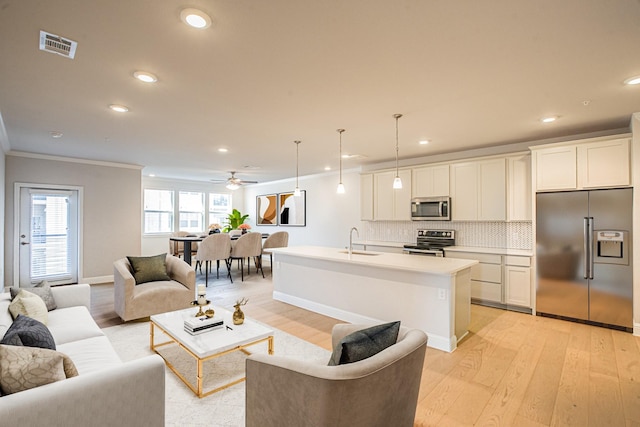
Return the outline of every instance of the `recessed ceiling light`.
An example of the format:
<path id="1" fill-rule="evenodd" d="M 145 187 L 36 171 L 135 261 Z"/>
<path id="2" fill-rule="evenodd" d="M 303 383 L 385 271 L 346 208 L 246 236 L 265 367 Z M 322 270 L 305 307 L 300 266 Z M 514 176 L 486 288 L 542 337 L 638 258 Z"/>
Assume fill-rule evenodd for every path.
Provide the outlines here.
<path id="1" fill-rule="evenodd" d="M 146 83 L 152 83 L 157 82 L 157 78 L 154 74 L 143 71 L 137 71 L 133 73 L 134 77 L 139 80 Z"/>
<path id="2" fill-rule="evenodd" d="M 192 8 L 188 8 L 181 11 L 180 16 L 182 21 L 193 28 L 202 29 L 208 28 L 211 24 L 211 18 L 205 13 L 197 9 Z"/>
<path id="3" fill-rule="evenodd" d="M 108 106 L 111 110 L 122 113 L 127 112 L 129 111 L 128 107 L 127 107 L 123 105 L 112 104 Z"/>
<path id="4" fill-rule="evenodd" d="M 419 143 L 421 145 L 425 145 L 429 144 L 430 141 L 425 139 L 424 140 L 420 140 Z"/>
<path id="5" fill-rule="evenodd" d="M 62 137 L 63 135 L 63 133 L 59 131 L 51 131 L 50 134 L 51 137 L 55 139 L 58 139 Z"/>
<path id="6" fill-rule="evenodd" d="M 625 80 L 624 83 L 626 85 L 635 85 L 640 84 L 640 76 L 633 76 L 635 77 L 631 77 Z"/>
<path id="7" fill-rule="evenodd" d="M 556 121 L 558 117 L 556 116 L 548 116 L 550 117 L 545 117 L 540 120 L 544 123 L 550 123 Z"/>
<path id="8" fill-rule="evenodd" d="M 220 148 L 219 147 L 218 152 L 223 153 L 227 153 L 228 151 L 228 149 L 226 148 Z"/>
<path id="9" fill-rule="evenodd" d="M 329 166 L 325 166 L 324 169 L 326 171 L 330 171 L 331 169 L 331 167 Z"/>
<path id="10" fill-rule="evenodd" d="M 151 177 L 155 177 L 156 175 L 152 173 L 147 176 Z"/>

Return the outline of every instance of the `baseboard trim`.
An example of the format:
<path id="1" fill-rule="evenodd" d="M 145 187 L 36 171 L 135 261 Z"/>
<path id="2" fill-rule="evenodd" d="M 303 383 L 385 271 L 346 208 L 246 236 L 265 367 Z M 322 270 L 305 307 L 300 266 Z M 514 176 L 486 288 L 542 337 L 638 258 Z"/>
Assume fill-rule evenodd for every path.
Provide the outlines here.
<path id="1" fill-rule="evenodd" d="M 363 323 L 365 324 L 386 322 L 385 320 L 377 319 L 329 306 L 287 294 L 277 291 L 273 291 L 273 299 L 283 302 L 311 311 L 337 319 L 356 324 Z M 453 352 L 457 347 L 457 341 L 455 336 L 449 338 L 441 336 L 425 331 L 428 336 L 427 346 L 433 348 L 447 352 Z"/>
<path id="2" fill-rule="evenodd" d="M 634 323 L 633 330 L 633 335 L 636 336 L 640 336 L 640 323 Z"/>

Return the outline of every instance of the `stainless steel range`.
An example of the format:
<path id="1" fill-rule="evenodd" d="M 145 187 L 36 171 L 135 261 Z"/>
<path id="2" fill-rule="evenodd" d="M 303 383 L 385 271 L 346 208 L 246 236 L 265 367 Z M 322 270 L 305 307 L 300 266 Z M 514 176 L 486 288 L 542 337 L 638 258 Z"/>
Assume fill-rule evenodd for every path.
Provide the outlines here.
<path id="1" fill-rule="evenodd" d="M 444 248 L 446 247 L 455 245 L 455 230 L 417 230 L 417 239 L 415 245 L 408 244 L 404 246 L 403 252 L 409 254 L 444 257 Z"/>

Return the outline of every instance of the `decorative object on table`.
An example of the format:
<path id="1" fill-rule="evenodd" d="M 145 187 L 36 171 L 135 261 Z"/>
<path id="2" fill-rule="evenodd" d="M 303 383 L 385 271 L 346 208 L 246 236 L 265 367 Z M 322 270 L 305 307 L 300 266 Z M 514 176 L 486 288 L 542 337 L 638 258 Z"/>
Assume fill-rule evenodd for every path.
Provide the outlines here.
<path id="1" fill-rule="evenodd" d="M 248 224 L 242 224 L 238 227 L 242 232 L 242 234 L 246 234 L 251 228 L 252 227 Z"/>
<path id="2" fill-rule="evenodd" d="M 189 318 L 184 320 L 184 330 L 188 333 L 192 335 L 197 335 L 201 333 L 209 331 L 223 326 L 224 322 L 222 316 L 214 316 L 210 317 L 206 316 L 207 317 L 203 317 Z"/>
<path id="3" fill-rule="evenodd" d="M 198 305 L 199 309 L 195 316 L 198 317 L 205 316 L 205 312 L 203 311 L 203 307 L 210 304 L 210 301 L 206 297 L 206 286 L 202 284 L 197 285 L 197 300 L 192 304 Z"/>
<path id="4" fill-rule="evenodd" d="M 274 226 L 278 224 L 277 206 L 277 194 L 269 194 L 265 195 L 260 195 L 256 196 L 256 213 L 257 217 L 256 224 L 259 225 L 274 225 Z"/>
<path id="5" fill-rule="evenodd" d="M 250 216 L 247 214 L 243 215 L 239 210 L 233 209 L 231 213 L 227 217 L 227 222 L 224 227 L 223 232 L 228 232 L 232 230 L 238 229 L 239 226 L 244 223 L 244 221 Z"/>
<path id="6" fill-rule="evenodd" d="M 209 234 L 220 233 L 221 231 L 222 226 L 221 225 L 216 223 L 213 223 L 209 225 Z"/>
<path id="7" fill-rule="evenodd" d="M 295 197 L 294 192 L 278 193 L 278 199 L 279 225 L 286 226 L 306 226 L 306 190 L 301 190 L 301 196 Z"/>
<path id="8" fill-rule="evenodd" d="M 234 305 L 235 310 L 232 317 L 234 325 L 241 325 L 244 321 L 244 314 L 240 307 L 247 304 L 248 300 L 249 299 L 243 298 L 241 299 L 236 301 Z"/>

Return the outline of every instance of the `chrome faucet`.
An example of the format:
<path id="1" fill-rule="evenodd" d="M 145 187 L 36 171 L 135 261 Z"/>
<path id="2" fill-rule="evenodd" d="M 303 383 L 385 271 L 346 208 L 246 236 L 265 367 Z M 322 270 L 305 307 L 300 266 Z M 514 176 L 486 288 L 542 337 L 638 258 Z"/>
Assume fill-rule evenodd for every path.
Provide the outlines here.
<path id="1" fill-rule="evenodd" d="M 350 231 L 349 244 L 349 248 L 348 252 L 349 258 L 352 254 L 352 250 L 353 251 L 352 247 L 353 243 L 352 239 L 353 231 L 355 231 L 359 239 L 359 233 L 357 228 L 356 227 L 352 227 Z"/>

